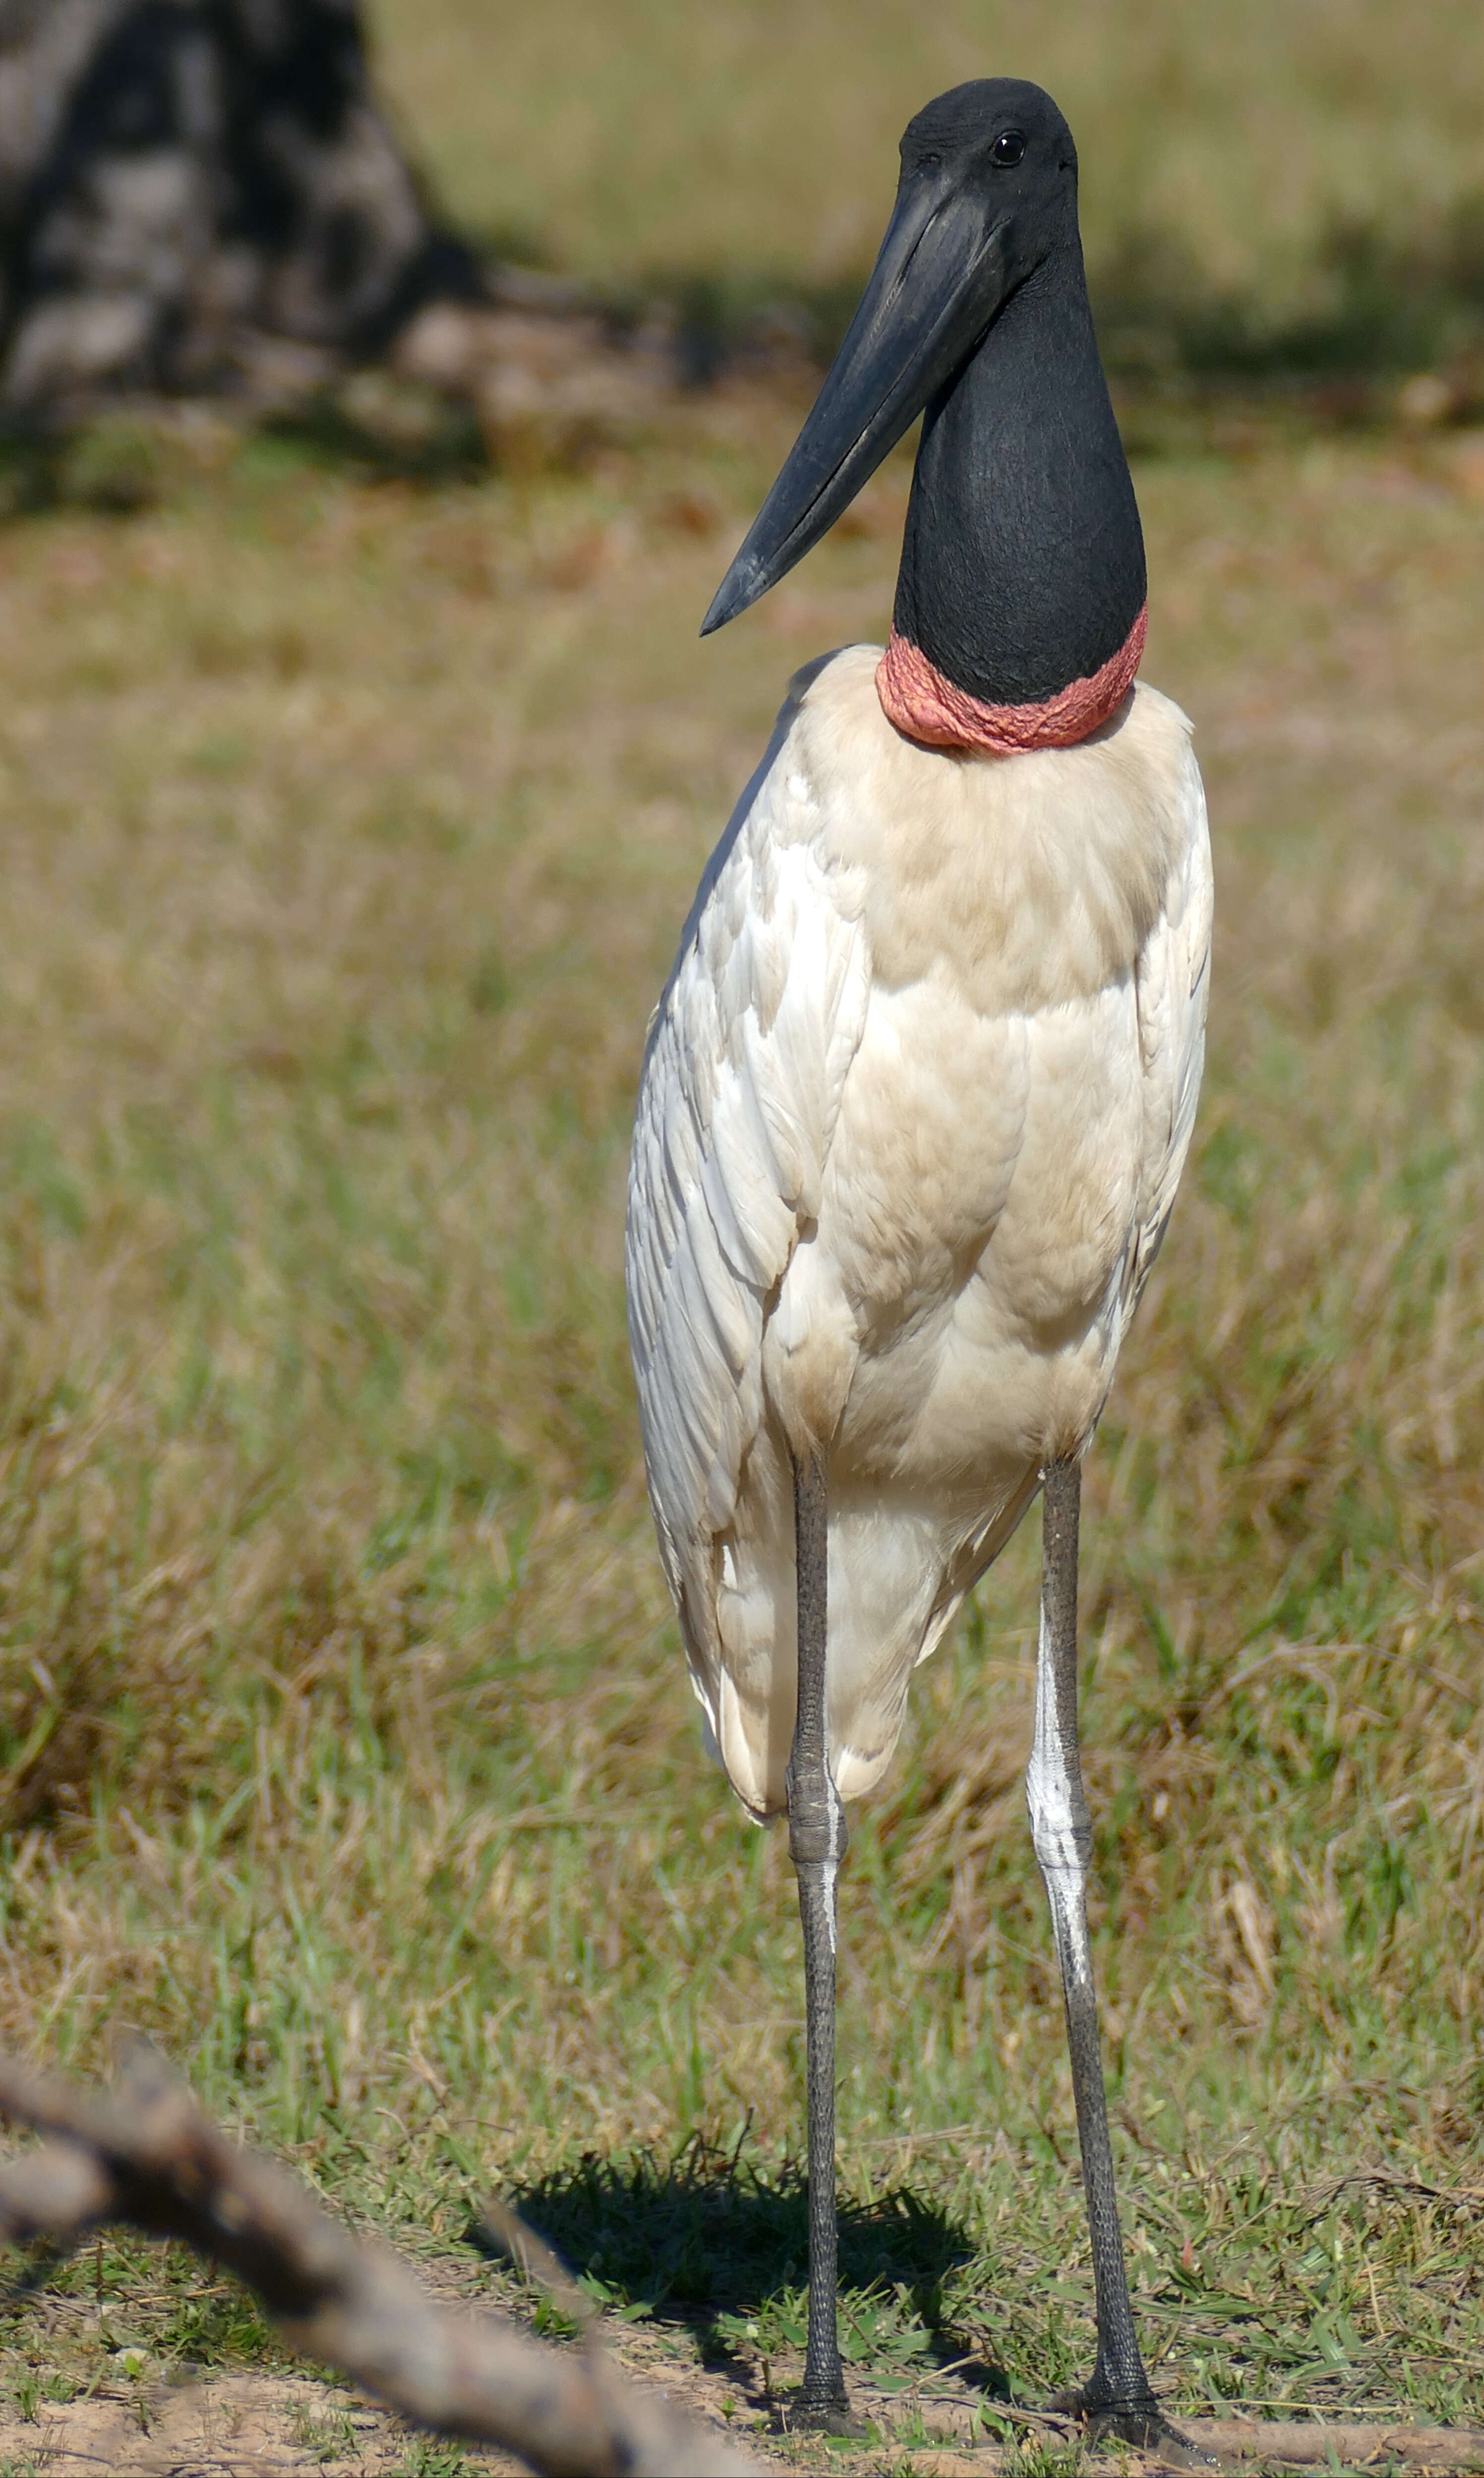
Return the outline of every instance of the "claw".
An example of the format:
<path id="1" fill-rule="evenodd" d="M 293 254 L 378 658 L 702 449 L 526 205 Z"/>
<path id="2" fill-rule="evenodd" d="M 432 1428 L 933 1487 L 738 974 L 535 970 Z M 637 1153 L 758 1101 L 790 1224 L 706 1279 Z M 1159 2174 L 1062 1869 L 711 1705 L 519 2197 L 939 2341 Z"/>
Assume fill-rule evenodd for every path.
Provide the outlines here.
<path id="1" fill-rule="evenodd" d="M 1152 2393 L 1142 2400 L 1123 2402 L 1094 2397 L 1091 2387 L 1057 2394 L 1047 2406 L 1054 2411 L 1080 2418 L 1091 2442 L 1117 2441 L 1143 2451 L 1157 2453 L 1169 2465 L 1194 2469 L 1220 2468 L 1220 2461 L 1193 2442 L 1169 2421 Z"/>

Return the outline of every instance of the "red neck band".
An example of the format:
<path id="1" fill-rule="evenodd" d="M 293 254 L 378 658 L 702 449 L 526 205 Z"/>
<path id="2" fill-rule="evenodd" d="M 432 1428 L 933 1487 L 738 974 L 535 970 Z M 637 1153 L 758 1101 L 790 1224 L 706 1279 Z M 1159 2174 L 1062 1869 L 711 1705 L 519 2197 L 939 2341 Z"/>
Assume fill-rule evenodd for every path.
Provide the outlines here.
<path id="1" fill-rule="evenodd" d="M 1128 694 L 1142 658 L 1146 635 L 1147 606 L 1143 606 L 1122 646 L 1089 678 L 1078 678 L 1044 701 L 1016 705 L 988 704 L 960 689 L 939 672 L 922 650 L 893 631 L 876 672 L 877 696 L 888 719 L 904 736 L 931 746 L 1002 755 L 1076 745 L 1108 720 Z"/>

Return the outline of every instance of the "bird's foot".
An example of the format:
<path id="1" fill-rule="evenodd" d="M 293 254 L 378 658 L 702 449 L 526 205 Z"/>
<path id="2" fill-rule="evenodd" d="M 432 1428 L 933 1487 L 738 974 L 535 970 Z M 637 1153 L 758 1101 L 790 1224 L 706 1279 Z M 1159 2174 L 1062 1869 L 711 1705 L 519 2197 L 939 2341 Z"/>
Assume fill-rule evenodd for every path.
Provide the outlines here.
<path id="1" fill-rule="evenodd" d="M 791 2432 L 817 2433 L 859 2439 L 867 2434 L 865 2423 L 851 2415 L 846 2392 L 843 2384 L 838 2389 L 803 2387 L 787 2396 L 783 2404 L 787 2426 Z"/>
<path id="2" fill-rule="evenodd" d="M 1198 2469 L 1220 2466 L 1214 2458 L 1181 2433 L 1167 2417 L 1151 2392 L 1138 2399 L 1121 2400 L 1091 2385 L 1056 2394 L 1047 2405 L 1051 2411 L 1079 2417 L 1090 2442 L 1119 2442 L 1143 2451 L 1157 2454 L 1167 2465 Z"/>

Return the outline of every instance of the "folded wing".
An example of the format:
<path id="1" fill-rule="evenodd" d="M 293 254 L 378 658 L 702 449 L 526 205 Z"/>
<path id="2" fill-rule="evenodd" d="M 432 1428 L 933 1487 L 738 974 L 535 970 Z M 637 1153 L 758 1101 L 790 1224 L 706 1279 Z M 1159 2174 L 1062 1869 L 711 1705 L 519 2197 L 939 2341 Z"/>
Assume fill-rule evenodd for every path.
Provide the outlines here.
<path id="1" fill-rule="evenodd" d="M 852 872 L 826 865 L 811 839 L 813 793 L 792 742 L 792 722 L 811 673 L 793 684 L 769 747 L 710 865 L 649 1036 L 630 1174 L 626 1257 L 630 1330 L 653 1512 L 693 1682 L 715 1734 L 730 1757 L 717 1617 L 726 1547 L 746 1468 L 764 1425 L 764 1322 L 803 1231 L 814 1223 L 846 1073 L 862 1034 L 868 990 L 867 948 Z"/>
<path id="2" fill-rule="evenodd" d="M 1135 1234 L 1124 1281 L 1123 1326 L 1126 1330 L 1164 1238 L 1192 1139 L 1203 1068 L 1213 915 L 1213 880 L 1204 792 L 1194 753 L 1188 750 L 1183 803 L 1188 834 L 1169 882 L 1164 907 L 1140 958 L 1136 973 L 1136 994 L 1144 1092 L 1144 1137 Z"/>

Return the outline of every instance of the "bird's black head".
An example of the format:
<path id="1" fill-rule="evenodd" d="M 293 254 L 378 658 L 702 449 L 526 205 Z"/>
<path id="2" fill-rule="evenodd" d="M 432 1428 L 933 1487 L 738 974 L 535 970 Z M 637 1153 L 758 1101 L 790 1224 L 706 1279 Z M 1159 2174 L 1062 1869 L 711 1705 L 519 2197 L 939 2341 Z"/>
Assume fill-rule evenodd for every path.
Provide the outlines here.
<path id="1" fill-rule="evenodd" d="M 896 213 L 909 195 L 930 200 L 935 213 L 952 196 L 975 210 L 984 231 L 995 233 L 1003 290 L 989 308 L 989 316 L 1065 241 L 1076 239 L 1077 157 L 1070 130 L 1051 96 L 1030 82 L 1010 78 L 968 82 L 930 102 L 909 124 L 900 142 L 901 172 Z"/>
<path id="2" fill-rule="evenodd" d="M 1009 300 L 1069 252 L 1081 281 L 1076 204 L 1077 161 L 1069 129 L 1050 96 L 1025 80 L 993 79 L 967 83 L 938 97 L 915 116 L 900 141 L 901 170 L 894 209 L 868 289 L 804 429 L 707 614 L 703 635 L 737 616 L 785 574 L 825 532 L 928 403 L 969 360 Z"/>

